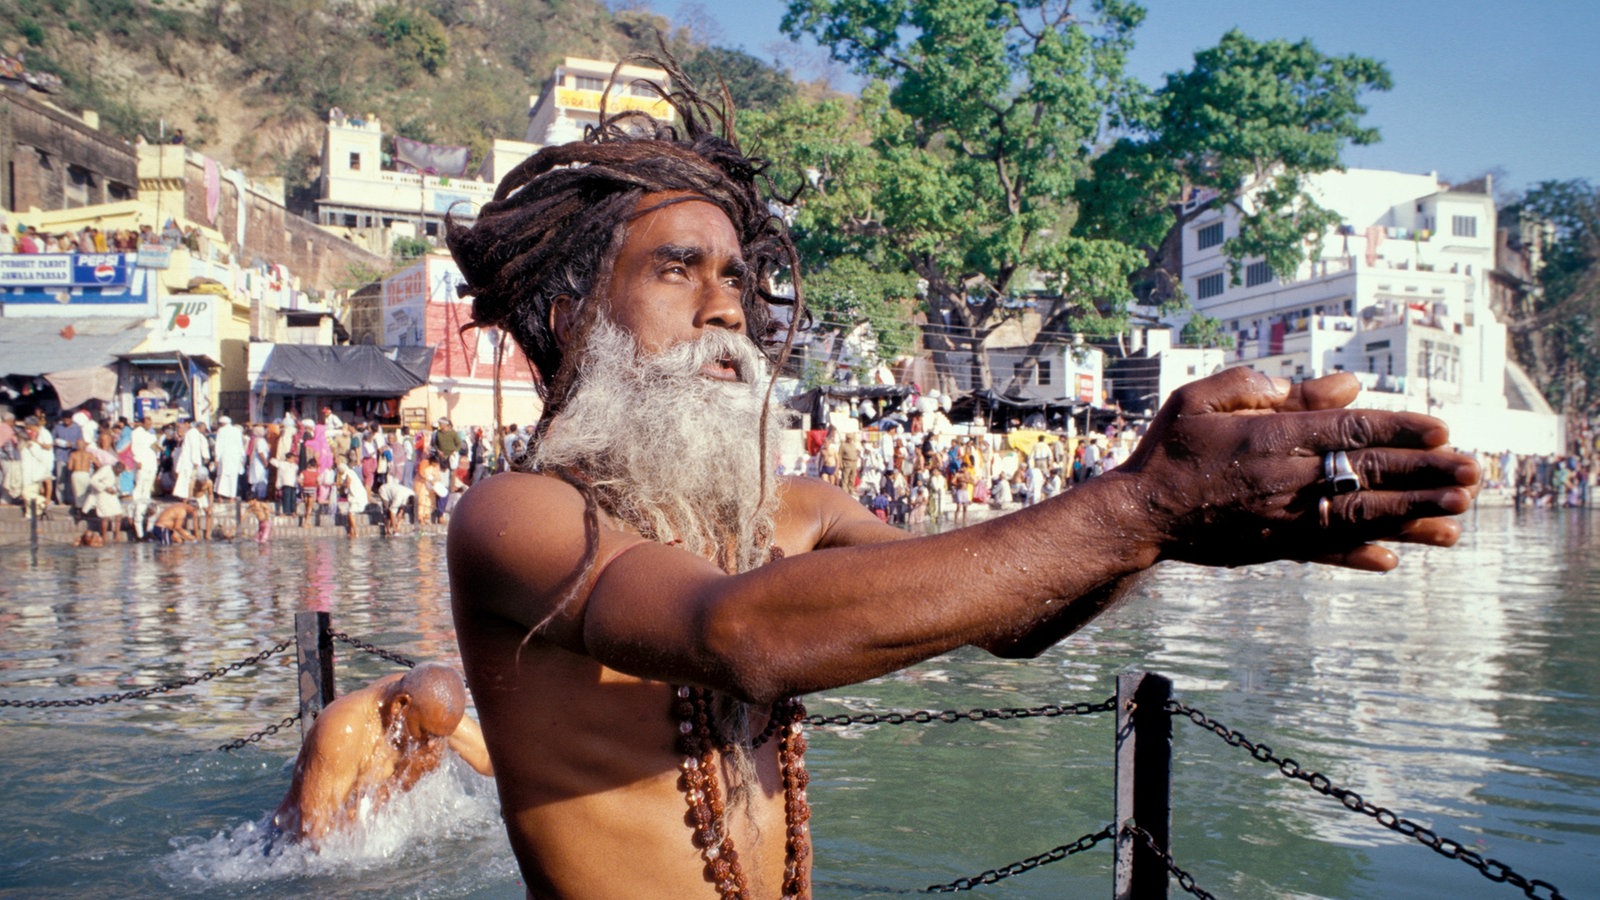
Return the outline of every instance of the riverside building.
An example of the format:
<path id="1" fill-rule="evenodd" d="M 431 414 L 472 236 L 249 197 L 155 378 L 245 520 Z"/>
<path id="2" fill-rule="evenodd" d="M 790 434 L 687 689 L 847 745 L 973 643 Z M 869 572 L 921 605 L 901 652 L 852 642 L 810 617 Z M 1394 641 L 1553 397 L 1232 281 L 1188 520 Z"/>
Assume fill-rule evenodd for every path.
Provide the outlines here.
<path id="1" fill-rule="evenodd" d="M 1340 371 L 1354 373 L 1364 386 L 1360 405 L 1427 412 L 1448 421 L 1456 445 L 1476 450 L 1557 453 L 1564 447 L 1562 423 L 1524 372 L 1507 355 L 1507 330 L 1491 309 L 1491 275 L 1496 265 L 1496 212 L 1489 178 L 1452 187 L 1434 176 L 1352 168 L 1308 177 L 1306 190 L 1321 206 L 1339 213 L 1340 223 L 1323 236 L 1321 248 L 1288 279 L 1276 278 L 1262 259 L 1240 259 L 1236 279 L 1222 245 L 1238 232 L 1238 212 L 1231 207 L 1207 209 L 1184 227 L 1181 278 L 1195 312 L 1216 319 L 1235 344 L 1226 354 L 1226 365 L 1247 365 L 1266 374 L 1301 380 Z M 1210 198 L 1202 194 L 1190 203 L 1203 204 Z"/>

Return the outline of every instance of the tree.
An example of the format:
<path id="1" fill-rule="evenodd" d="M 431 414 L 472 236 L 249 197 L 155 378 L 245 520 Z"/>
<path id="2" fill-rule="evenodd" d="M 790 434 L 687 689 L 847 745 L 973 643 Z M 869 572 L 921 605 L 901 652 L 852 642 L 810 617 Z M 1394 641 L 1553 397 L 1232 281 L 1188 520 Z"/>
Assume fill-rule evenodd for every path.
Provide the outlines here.
<path id="1" fill-rule="evenodd" d="M 1359 126 L 1366 109 L 1356 101 L 1364 91 L 1389 89 L 1393 84 L 1383 64 L 1357 56 L 1327 57 L 1308 42 L 1256 41 L 1233 29 L 1215 47 L 1196 54 L 1193 69 L 1168 75 L 1163 88 L 1123 109 L 1129 132 L 1095 160 L 1093 175 L 1078 184 L 1079 233 L 1121 240 L 1144 250 L 1149 264 L 1138 275 L 1141 299 L 1155 306 L 1181 300 L 1174 253 L 1184 225 L 1209 209 L 1229 205 L 1239 214 L 1240 231 L 1222 245 L 1236 283 L 1246 259 L 1262 258 L 1279 277 L 1289 277 L 1339 217 L 1315 203 L 1302 189 L 1304 175 L 1342 168 L 1341 153 L 1344 144 L 1366 145 L 1379 139 L 1376 130 Z"/>
<path id="2" fill-rule="evenodd" d="M 1592 413 L 1598 400 L 1589 386 L 1600 381 L 1600 270 L 1600 190 L 1584 179 L 1541 182 L 1501 213 L 1503 223 L 1531 226 L 1517 229 L 1531 246 L 1522 247 L 1536 263 L 1532 267 L 1533 287 L 1506 314 L 1513 352 L 1554 406 L 1571 415 Z"/>
<path id="3" fill-rule="evenodd" d="M 877 237 L 925 284 L 929 323 L 923 336 L 942 372 L 969 358 L 977 365 L 984 386 L 991 382 L 982 344 L 996 326 L 1017 311 L 1021 277 L 1060 263 L 1069 238 L 1071 190 L 1077 178 L 1087 173 L 1089 151 L 1099 136 L 1103 115 L 1130 87 L 1121 70 L 1131 31 L 1143 15 L 1140 8 L 1114 0 L 1099 0 L 1088 17 L 1078 16 L 1063 2 L 982 0 L 934 4 L 897 0 L 791 0 L 782 27 L 792 36 L 809 32 L 839 60 L 882 84 L 864 91 L 861 113 L 870 133 L 871 167 L 851 175 L 873 183 L 870 199 L 850 211 L 840 227 Z M 1114 262 L 1120 255 L 1091 236 L 1074 246 L 1092 250 L 1099 263 Z M 1093 325 L 1098 317 L 1070 299 L 1062 304 Z"/>
<path id="4" fill-rule="evenodd" d="M 736 109 L 770 109 L 795 96 L 795 86 L 788 76 L 751 55 L 740 50 L 717 47 L 703 47 L 694 51 L 681 64 L 685 74 L 703 89 L 715 89 L 725 83 Z"/>
<path id="5" fill-rule="evenodd" d="M 807 33 L 857 72 L 882 83 L 864 91 L 859 112 L 871 157 L 835 175 L 842 193 L 865 193 L 847 208 L 834 207 L 827 225 L 847 235 L 872 237 L 927 284 L 925 341 L 942 370 L 967 357 L 978 366 L 983 387 L 991 382 L 981 344 L 1029 296 L 1040 304 L 1044 325 L 1031 359 L 1075 332 L 1104 337 L 1118 332 L 1135 297 L 1182 302 L 1161 251 L 1186 221 L 1173 207 L 1187 189 L 1206 188 L 1241 210 L 1247 228 L 1226 247 L 1237 260 L 1260 254 L 1282 272 L 1298 264 L 1304 236 L 1321 233 L 1331 218 L 1300 191 L 1299 174 L 1336 167 L 1343 142 L 1375 140 L 1374 132 L 1358 128 L 1360 90 L 1387 87 L 1388 75 L 1375 61 L 1321 56 L 1309 43 L 1255 42 L 1235 32 L 1196 58 L 1196 66 L 1153 93 L 1124 74 L 1124 59 L 1145 11 L 1127 0 L 986 0 L 938 3 L 886 0 L 791 0 L 782 26 L 791 37 Z M 1032 374 L 1024 366 L 1012 386 Z"/>

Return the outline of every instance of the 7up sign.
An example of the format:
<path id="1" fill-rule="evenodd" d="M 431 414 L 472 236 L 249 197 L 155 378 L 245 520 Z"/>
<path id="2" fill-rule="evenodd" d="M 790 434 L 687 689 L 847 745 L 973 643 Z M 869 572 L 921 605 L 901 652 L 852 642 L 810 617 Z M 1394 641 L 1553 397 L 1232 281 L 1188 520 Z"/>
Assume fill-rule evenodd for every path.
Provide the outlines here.
<path id="1" fill-rule="evenodd" d="M 171 335 L 208 337 L 213 334 L 214 326 L 211 302 L 190 298 L 165 300 L 163 306 L 163 320 L 166 332 Z"/>

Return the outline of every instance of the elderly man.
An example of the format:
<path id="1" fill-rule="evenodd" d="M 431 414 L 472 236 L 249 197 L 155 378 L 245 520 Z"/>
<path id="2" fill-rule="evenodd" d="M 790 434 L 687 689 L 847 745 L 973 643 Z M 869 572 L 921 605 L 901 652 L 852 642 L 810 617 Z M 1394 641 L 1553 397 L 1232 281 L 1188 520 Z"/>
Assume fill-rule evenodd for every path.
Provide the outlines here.
<path id="1" fill-rule="evenodd" d="M 604 124 L 582 143 L 547 147 L 510 173 L 470 229 L 455 223 L 448 235 L 478 322 L 509 331 L 535 367 L 545 403 L 539 435 L 520 468 L 467 491 L 452 517 L 447 551 L 458 638 L 496 772 L 504 819 L 530 893 L 539 897 L 809 897 L 810 843 L 799 695 L 877 677 L 968 644 L 1011 657 L 1040 653 L 1105 610 L 1139 573 L 1164 560 L 1228 566 L 1288 558 L 1383 571 L 1398 561 L 1377 539 L 1452 544 L 1478 476 L 1471 458 L 1445 450 L 1445 425 L 1424 415 L 1346 410 L 1358 387 L 1348 375 L 1295 387 L 1237 368 L 1177 391 L 1125 465 L 1066 494 L 964 530 L 916 538 L 880 522 L 835 485 L 770 475 L 782 416 L 767 400 L 771 371 L 762 350 L 778 333 L 771 276 L 793 258 L 793 247 L 756 186 L 760 166 L 701 124 L 727 121 L 675 93 L 686 106 L 671 129 L 632 113 Z M 689 89 L 673 70 L 674 92 Z"/>
<path id="2" fill-rule="evenodd" d="M 175 497 L 187 500 L 194 496 L 194 486 L 197 479 L 206 474 L 212 456 L 204 423 L 180 420 L 177 425 L 177 446 L 174 452 L 174 482 L 172 492 Z"/>
<path id="3" fill-rule="evenodd" d="M 219 500 L 238 501 L 247 459 L 247 450 L 245 434 L 242 427 L 233 423 L 230 417 L 224 415 L 217 418 L 218 426 L 214 434 L 216 471 L 215 494 Z"/>
<path id="4" fill-rule="evenodd" d="M 478 725 L 465 714 L 466 694 L 460 675 L 446 665 L 422 663 L 403 675 L 393 674 L 331 702 L 318 717 L 303 741 L 289 791 L 270 821 L 276 833 L 292 840 L 304 840 L 315 845 L 330 834 L 360 824 L 364 798 L 372 801 L 368 809 L 376 809 L 393 795 L 409 790 L 419 779 L 442 764 L 451 750 L 482 775 L 494 776 Z"/>

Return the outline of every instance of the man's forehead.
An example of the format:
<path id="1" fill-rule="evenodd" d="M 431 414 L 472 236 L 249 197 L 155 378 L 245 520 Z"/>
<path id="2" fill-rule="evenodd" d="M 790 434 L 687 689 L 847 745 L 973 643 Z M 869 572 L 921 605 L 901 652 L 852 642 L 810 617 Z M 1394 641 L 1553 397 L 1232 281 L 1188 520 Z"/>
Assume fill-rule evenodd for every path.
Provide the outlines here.
<path id="1" fill-rule="evenodd" d="M 691 236 L 680 231 L 698 225 L 697 231 L 707 227 L 714 230 L 725 230 L 724 234 L 737 246 L 738 238 L 732 222 L 722 207 L 703 195 L 686 191 L 653 192 L 642 195 L 629 218 L 628 237 L 636 240 L 665 241 L 681 241 Z"/>

